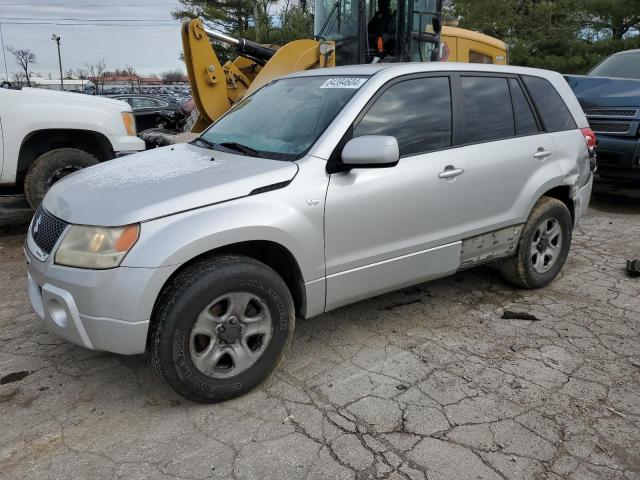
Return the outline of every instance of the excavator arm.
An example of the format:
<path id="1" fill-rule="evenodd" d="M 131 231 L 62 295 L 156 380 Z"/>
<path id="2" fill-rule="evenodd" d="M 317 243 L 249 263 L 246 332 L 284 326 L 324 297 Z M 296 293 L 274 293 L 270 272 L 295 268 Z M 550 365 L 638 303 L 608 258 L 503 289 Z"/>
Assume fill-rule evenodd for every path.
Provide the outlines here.
<path id="1" fill-rule="evenodd" d="M 185 62 L 193 97 L 199 116 L 191 131 L 197 133 L 202 131 L 244 97 L 276 78 L 290 73 L 317 68 L 335 66 L 335 47 L 333 43 L 307 39 L 292 41 L 278 48 L 270 48 L 242 38 L 235 38 L 220 32 L 206 28 L 199 18 L 182 23 L 182 38 Z M 228 44 L 234 47 L 239 57 L 222 65 L 211 44 L 212 39 Z"/>

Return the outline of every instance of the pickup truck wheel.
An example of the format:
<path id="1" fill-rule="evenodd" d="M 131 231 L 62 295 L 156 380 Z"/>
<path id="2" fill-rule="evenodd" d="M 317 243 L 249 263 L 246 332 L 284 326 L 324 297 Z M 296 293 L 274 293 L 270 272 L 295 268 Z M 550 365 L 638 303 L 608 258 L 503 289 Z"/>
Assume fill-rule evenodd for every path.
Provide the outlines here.
<path id="1" fill-rule="evenodd" d="M 295 312 L 292 297 L 284 281 L 273 269 L 249 257 L 225 255 L 198 261 L 184 270 L 162 291 L 155 313 L 150 338 L 151 360 L 156 370 L 178 394 L 196 402 L 213 403 L 236 397 L 254 388 L 266 379 L 277 366 L 292 336 L 295 322 Z"/>
<path id="2" fill-rule="evenodd" d="M 567 257 L 572 237 L 572 218 L 569 211 L 564 203 L 557 199 L 543 196 L 535 205 L 523 229 L 515 255 L 500 264 L 500 269 L 505 279 L 522 288 L 540 288 L 551 282 L 560 271 Z"/>
<path id="3" fill-rule="evenodd" d="M 76 171 L 99 163 L 98 159 L 92 155 L 82 150 L 71 148 L 60 148 L 45 153 L 38 157 L 32 164 L 27 172 L 24 183 L 24 188 L 25 196 L 29 204 L 32 208 L 36 208 L 41 202 L 47 192 L 55 182 Z"/>

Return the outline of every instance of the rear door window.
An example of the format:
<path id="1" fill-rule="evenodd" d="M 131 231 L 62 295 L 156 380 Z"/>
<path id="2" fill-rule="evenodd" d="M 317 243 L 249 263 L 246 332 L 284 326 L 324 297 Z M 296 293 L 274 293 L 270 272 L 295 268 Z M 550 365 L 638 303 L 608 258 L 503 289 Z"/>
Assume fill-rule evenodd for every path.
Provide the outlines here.
<path id="1" fill-rule="evenodd" d="M 538 133 L 539 131 L 534 114 L 522 88 L 517 80 L 513 78 L 509 80 L 516 126 L 516 131 L 517 135 L 529 135 Z"/>
<path id="2" fill-rule="evenodd" d="M 473 143 L 503 139 L 515 136 L 515 130 L 514 119 L 507 78 L 498 77 L 470 76 L 463 76 L 461 79 L 463 111 L 466 124 L 467 143 Z"/>
<path id="3" fill-rule="evenodd" d="M 385 135 L 394 136 L 398 142 L 401 156 L 408 156 L 440 149 L 451 146 L 452 124 L 450 81 L 448 77 L 428 77 L 402 81 L 393 85 L 383 92 L 354 128 L 353 137 L 368 135 Z"/>
<path id="4" fill-rule="evenodd" d="M 569 130 L 577 128 L 576 124 L 568 108 L 555 88 L 545 79 L 537 77 L 527 76 L 522 76 L 523 80 L 538 111 L 545 129 L 548 132 L 553 132 Z"/>
<path id="5" fill-rule="evenodd" d="M 133 97 L 132 102 L 133 109 L 134 108 L 152 108 L 156 107 L 156 105 L 155 100 L 144 97 Z"/>

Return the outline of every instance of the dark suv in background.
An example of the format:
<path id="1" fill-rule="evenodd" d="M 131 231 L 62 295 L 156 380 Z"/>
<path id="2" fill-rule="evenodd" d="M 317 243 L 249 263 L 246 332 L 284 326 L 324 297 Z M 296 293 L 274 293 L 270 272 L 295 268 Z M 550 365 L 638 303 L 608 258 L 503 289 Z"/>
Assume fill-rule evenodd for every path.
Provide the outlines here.
<path id="1" fill-rule="evenodd" d="M 598 172 L 601 179 L 610 180 L 633 181 L 640 185 L 640 50 L 630 50 L 611 55 L 598 64 L 585 76 L 565 76 L 568 82 L 582 106 L 591 127 L 597 137 Z"/>

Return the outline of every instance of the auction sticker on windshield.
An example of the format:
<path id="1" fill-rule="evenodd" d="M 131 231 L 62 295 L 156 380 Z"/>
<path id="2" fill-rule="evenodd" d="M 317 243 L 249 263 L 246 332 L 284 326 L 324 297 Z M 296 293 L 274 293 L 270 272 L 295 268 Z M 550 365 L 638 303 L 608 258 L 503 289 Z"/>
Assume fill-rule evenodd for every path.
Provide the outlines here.
<path id="1" fill-rule="evenodd" d="M 321 89 L 330 88 L 335 88 L 358 89 L 365 83 L 367 79 L 365 78 L 343 77 L 338 77 L 336 78 L 330 78 L 325 81 L 320 87 Z"/>

